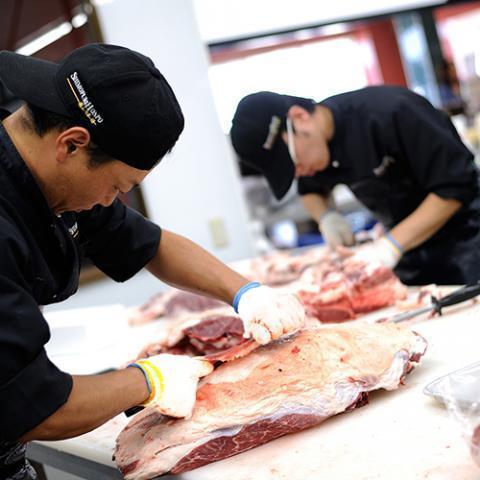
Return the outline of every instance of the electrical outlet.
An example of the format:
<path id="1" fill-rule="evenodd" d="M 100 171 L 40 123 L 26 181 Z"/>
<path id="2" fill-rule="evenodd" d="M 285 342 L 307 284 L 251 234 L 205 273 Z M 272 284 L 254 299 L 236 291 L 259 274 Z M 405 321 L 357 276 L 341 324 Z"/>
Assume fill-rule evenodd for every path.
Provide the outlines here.
<path id="1" fill-rule="evenodd" d="M 228 234 L 226 228 L 225 224 L 222 218 L 213 218 L 208 221 L 208 224 L 213 243 L 216 248 L 220 248 L 228 246 L 229 242 Z"/>

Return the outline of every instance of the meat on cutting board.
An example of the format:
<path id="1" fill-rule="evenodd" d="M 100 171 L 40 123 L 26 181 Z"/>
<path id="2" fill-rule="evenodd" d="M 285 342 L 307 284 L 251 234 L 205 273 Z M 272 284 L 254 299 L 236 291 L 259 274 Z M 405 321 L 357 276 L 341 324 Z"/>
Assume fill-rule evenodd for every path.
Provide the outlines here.
<path id="1" fill-rule="evenodd" d="M 323 263 L 310 270 L 297 285 L 299 295 L 305 305 L 309 315 L 323 322 L 341 322 L 353 319 L 359 314 L 365 313 L 392 305 L 398 301 L 406 298 L 408 290 L 391 271 L 379 262 L 370 263 L 346 260 L 342 262 Z"/>
<path id="2" fill-rule="evenodd" d="M 329 417 L 365 405 L 370 391 L 382 388 L 389 390 L 395 389 L 424 353 L 426 346 L 424 339 L 408 329 L 394 324 L 350 324 L 344 325 L 310 327 L 292 336 L 258 348 L 244 357 L 222 365 L 202 381 L 197 393 L 197 402 L 191 419 L 176 420 L 160 415 L 153 407 L 144 410 L 131 420 L 117 438 L 115 460 L 126 479 L 149 479 L 168 472 L 177 473 L 188 471 L 253 448 L 283 435 L 317 425 Z"/>

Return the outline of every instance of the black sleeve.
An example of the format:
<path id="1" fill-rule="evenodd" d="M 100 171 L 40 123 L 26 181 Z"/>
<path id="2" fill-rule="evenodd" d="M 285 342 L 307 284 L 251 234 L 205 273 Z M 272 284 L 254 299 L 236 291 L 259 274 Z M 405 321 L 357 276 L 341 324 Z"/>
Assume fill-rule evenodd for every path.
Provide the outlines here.
<path id="1" fill-rule="evenodd" d="M 61 371 L 48 359 L 44 347 L 50 337 L 49 327 L 39 308 L 29 290 L 22 265 L 28 264 L 28 258 L 21 254 L 22 248 L 12 237 L 8 238 L 2 233 L 2 257 L 0 263 L 0 365 L 0 440 L 16 440 L 23 434 L 29 431 L 51 415 L 67 401 L 72 387 L 72 377 Z"/>
<path id="2" fill-rule="evenodd" d="M 446 199 L 455 199 L 464 204 L 469 204 L 477 194 L 477 170 L 473 161 L 473 155 L 463 143 L 450 120 L 445 113 L 435 109 L 426 101 L 420 97 L 410 102 L 402 102 L 393 116 L 394 128 L 402 155 L 406 160 L 416 182 L 425 190 Z"/>
<path id="3" fill-rule="evenodd" d="M 130 278 L 145 266 L 155 255 L 159 245 L 161 233 L 160 227 L 151 222 L 134 210 L 124 205 L 118 199 L 109 207 L 96 206 L 92 211 L 81 213 L 78 218 L 80 234 L 83 242 L 85 242 L 85 255 L 92 259 L 96 266 L 113 279 L 117 281 L 124 281 Z"/>

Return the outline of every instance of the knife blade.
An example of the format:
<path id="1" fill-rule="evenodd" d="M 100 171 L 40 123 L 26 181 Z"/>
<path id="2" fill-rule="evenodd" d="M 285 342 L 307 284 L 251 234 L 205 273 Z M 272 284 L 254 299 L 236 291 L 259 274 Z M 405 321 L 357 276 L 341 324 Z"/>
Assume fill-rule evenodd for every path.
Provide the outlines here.
<path id="1" fill-rule="evenodd" d="M 480 295 L 480 284 L 474 284 L 472 285 L 467 285 L 460 288 L 440 299 L 439 299 L 432 295 L 431 298 L 431 304 L 414 310 L 399 314 L 393 316 L 390 320 L 394 323 L 402 322 L 419 315 L 432 311 L 442 316 L 442 309 L 446 307 L 458 304 Z"/>

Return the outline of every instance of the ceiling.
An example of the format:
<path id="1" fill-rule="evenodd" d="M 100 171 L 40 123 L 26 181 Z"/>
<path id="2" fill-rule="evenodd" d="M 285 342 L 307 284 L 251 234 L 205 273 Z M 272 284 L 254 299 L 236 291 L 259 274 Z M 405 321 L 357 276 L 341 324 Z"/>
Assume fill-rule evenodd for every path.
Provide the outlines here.
<path id="1" fill-rule="evenodd" d="M 76 14 L 82 12 L 87 3 L 83 0 L 0 0 L 0 48 L 14 51 L 30 42 L 52 28 L 72 19 Z M 83 27 L 75 28 L 67 35 L 35 53 L 32 55 L 54 61 L 58 60 L 72 49 L 92 41 L 89 27 L 86 23 Z"/>
<path id="2" fill-rule="evenodd" d="M 101 37 L 93 8 L 88 0 L 0 0 L 0 50 L 6 50 L 17 51 L 50 61 L 57 61 L 74 49 L 93 41 L 101 41 Z M 44 42 L 40 45 L 34 41 L 63 24 L 70 32 L 62 36 L 51 43 Z M 18 104 L 11 94 L 2 83 L 0 78 L 0 105 L 10 109 Z M 76 28 L 72 28 L 71 22 L 74 17 L 87 12 L 86 23 Z M 29 49 L 29 54 L 23 51 Z"/>

